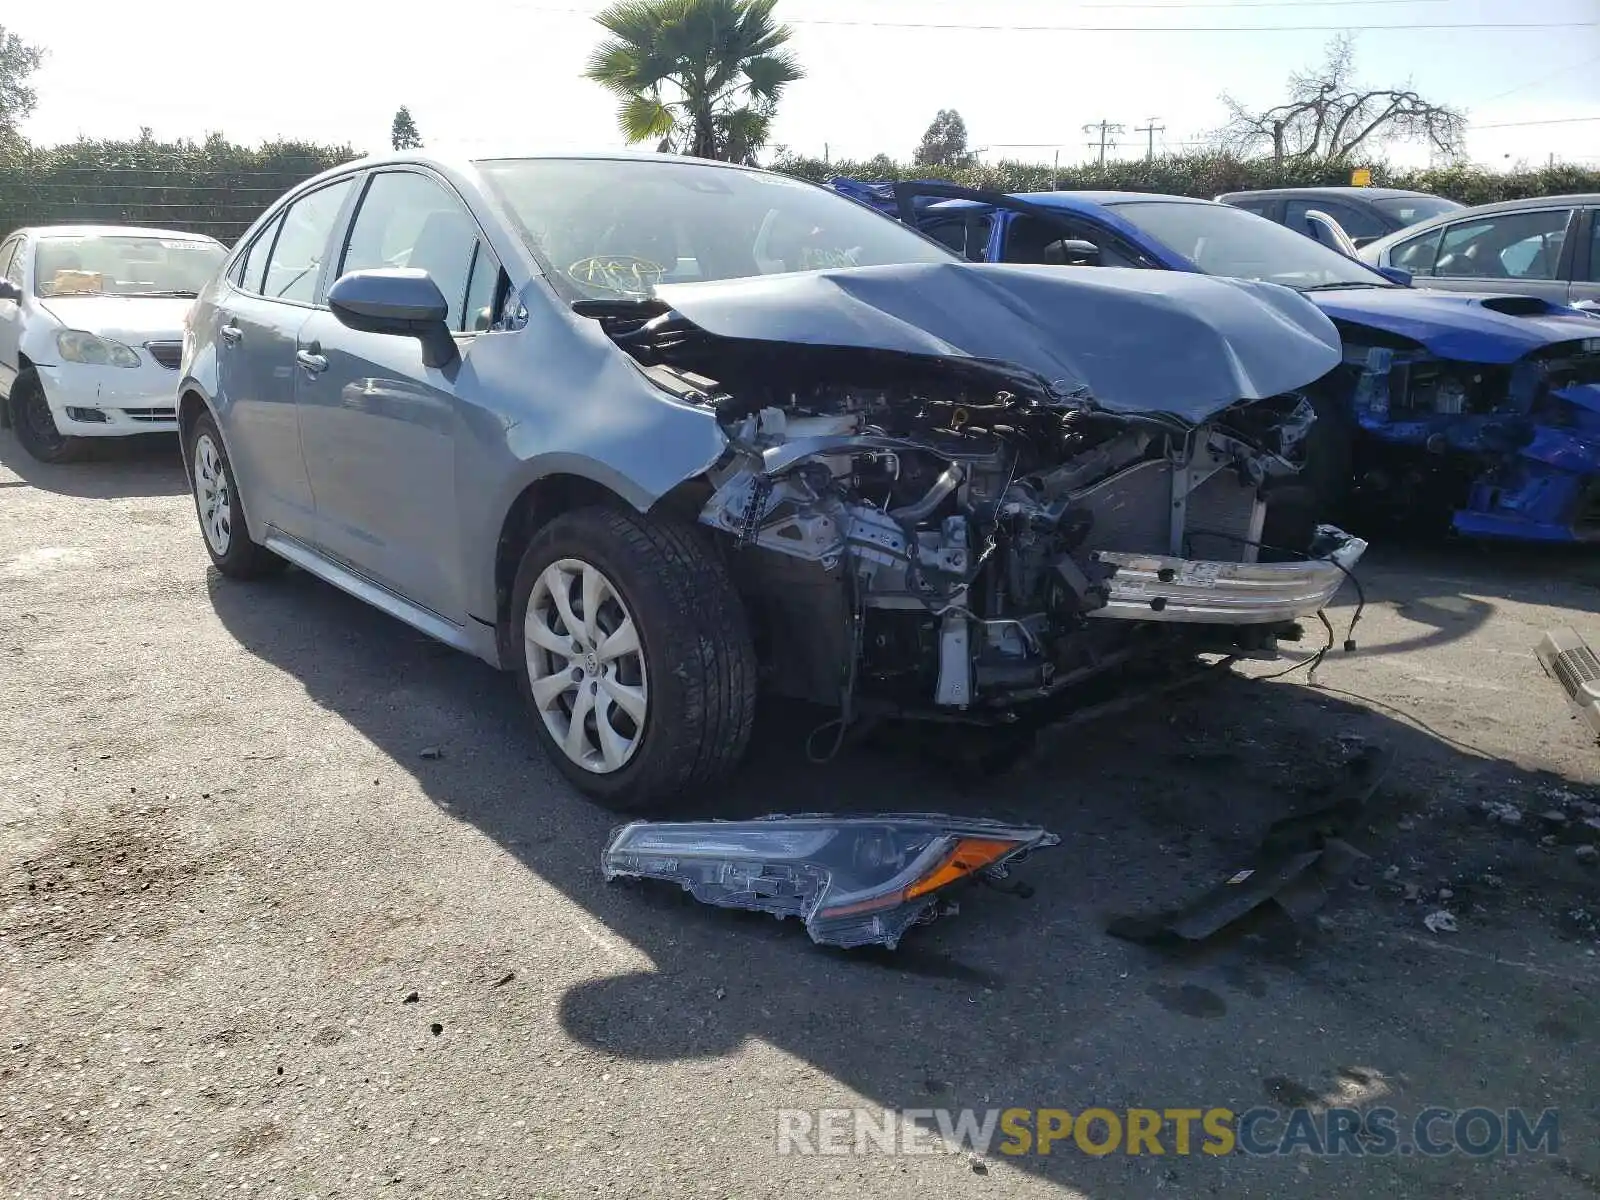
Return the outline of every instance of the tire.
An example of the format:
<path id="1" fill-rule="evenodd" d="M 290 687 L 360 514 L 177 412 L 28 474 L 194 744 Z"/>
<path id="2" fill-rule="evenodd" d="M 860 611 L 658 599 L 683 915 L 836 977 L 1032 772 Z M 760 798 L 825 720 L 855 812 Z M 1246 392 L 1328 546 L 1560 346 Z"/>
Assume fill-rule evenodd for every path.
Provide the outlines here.
<path id="1" fill-rule="evenodd" d="M 36 371 L 30 368 L 20 372 L 14 380 L 9 403 L 12 422 L 18 440 L 26 451 L 38 461 L 52 464 L 69 462 L 81 457 L 84 439 L 61 435 L 48 406 L 43 388 Z"/>
<path id="2" fill-rule="evenodd" d="M 706 787 L 733 770 L 748 746 L 755 710 L 757 665 L 745 614 L 726 568 L 695 527 L 595 506 L 562 514 L 534 534 L 517 570 L 511 607 L 515 668 L 539 740 L 554 763 L 577 789 L 613 809 L 639 810 Z M 574 733 L 571 716 L 580 705 L 585 719 Z M 572 639 L 562 602 L 579 633 Z M 593 629 L 586 611 L 590 600 L 596 609 Z M 615 636 L 631 623 L 634 637 Z"/>
<path id="3" fill-rule="evenodd" d="M 249 580 L 277 573 L 287 565 L 284 560 L 254 541 L 220 433 L 213 418 L 207 413 L 198 418 L 188 431 L 185 453 L 194 501 L 206 550 L 214 566 L 227 578 Z"/>

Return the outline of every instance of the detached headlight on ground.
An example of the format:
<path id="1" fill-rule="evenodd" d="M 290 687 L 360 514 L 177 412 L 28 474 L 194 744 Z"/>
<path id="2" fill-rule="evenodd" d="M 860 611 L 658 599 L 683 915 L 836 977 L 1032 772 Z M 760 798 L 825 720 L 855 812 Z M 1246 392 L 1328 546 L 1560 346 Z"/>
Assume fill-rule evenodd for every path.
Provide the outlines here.
<path id="1" fill-rule="evenodd" d="M 56 334 L 57 346 L 64 361 L 81 364 L 133 368 L 139 365 L 138 355 L 132 348 L 120 342 L 102 337 L 91 332 L 76 330 L 63 330 Z"/>
<path id="2" fill-rule="evenodd" d="M 893 948 L 909 927 L 938 915 L 939 893 L 953 883 L 973 877 L 1003 878 L 1009 865 L 1037 847 L 1058 845 L 1060 839 L 1042 829 L 983 820 L 923 815 L 771 817 L 748 821 L 667 823 L 635 822 L 615 830 L 604 852 L 601 867 L 607 880 L 624 876 L 674 881 L 704 903 L 801 917 L 815 942 L 844 947 L 878 944 Z"/>

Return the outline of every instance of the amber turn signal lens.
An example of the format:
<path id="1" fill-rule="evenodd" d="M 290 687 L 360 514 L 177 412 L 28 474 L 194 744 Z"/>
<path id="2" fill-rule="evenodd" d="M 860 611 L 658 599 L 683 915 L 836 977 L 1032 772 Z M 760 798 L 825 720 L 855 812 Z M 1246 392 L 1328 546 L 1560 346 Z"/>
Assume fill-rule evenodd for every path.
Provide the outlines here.
<path id="1" fill-rule="evenodd" d="M 907 887 L 903 896 L 908 900 L 935 890 L 982 869 L 1016 849 L 1018 842 L 987 839 L 965 838 L 960 840 L 945 859 L 930 873 Z"/>

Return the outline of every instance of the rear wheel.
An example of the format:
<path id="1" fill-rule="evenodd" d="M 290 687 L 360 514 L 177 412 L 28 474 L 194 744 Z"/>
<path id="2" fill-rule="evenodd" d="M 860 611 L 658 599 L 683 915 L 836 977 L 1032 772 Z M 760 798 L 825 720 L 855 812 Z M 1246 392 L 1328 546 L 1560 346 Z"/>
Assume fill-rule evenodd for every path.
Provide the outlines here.
<path id="1" fill-rule="evenodd" d="M 538 531 L 525 552 L 514 584 L 511 619 L 522 646 L 515 665 L 538 738 L 557 767 L 578 789 L 616 809 L 638 809 L 709 785 L 735 767 L 748 745 L 755 708 L 756 663 L 744 613 L 728 573 L 695 528 L 598 506 L 563 514 Z"/>
<path id="2" fill-rule="evenodd" d="M 30 368 L 20 372 L 14 381 L 9 404 L 12 421 L 18 440 L 26 451 L 38 461 L 49 463 L 69 462 L 82 453 L 83 439 L 66 436 L 61 433 L 48 406 L 42 384 L 34 370 Z"/>
<path id="3" fill-rule="evenodd" d="M 212 562 L 223 575 L 237 579 L 253 579 L 278 572 L 286 566 L 285 561 L 252 539 L 244 508 L 220 434 L 212 417 L 206 414 L 197 419 L 188 433 L 187 457 L 196 509 L 208 554 Z"/>

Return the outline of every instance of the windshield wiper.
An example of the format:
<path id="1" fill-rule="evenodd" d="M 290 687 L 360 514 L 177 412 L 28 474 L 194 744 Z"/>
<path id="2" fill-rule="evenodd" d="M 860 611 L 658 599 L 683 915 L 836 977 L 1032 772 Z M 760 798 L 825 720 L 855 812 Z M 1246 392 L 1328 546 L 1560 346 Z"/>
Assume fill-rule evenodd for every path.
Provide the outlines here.
<path id="1" fill-rule="evenodd" d="M 1388 285 L 1365 281 L 1348 281 L 1315 285 L 1296 289 L 1304 293 L 1355 288 L 1382 288 Z"/>
<path id="2" fill-rule="evenodd" d="M 191 290 L 154 290 L 129 293 L 121 293 L 121 295 L 132 297 L 167 298 L 197 298 L 199 293 Z"/>

